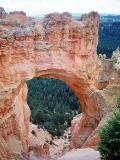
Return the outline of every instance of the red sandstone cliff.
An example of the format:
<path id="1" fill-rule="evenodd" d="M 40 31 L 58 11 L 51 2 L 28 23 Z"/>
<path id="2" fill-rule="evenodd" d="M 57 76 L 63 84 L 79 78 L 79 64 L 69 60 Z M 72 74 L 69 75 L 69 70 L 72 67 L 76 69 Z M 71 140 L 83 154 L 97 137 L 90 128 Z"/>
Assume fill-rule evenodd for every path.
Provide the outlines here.
<path id="1" fill-rule="evenodd" d="M 76 124 L 72 128 L 71 147 L 95 146 L 99 139 L 96 133 L 96 129 L 104 114 L 106 106 L 110 106 L 107 100 L 109 94 L 105 91 L 99 91 L 99 88 L 95 88 L 100 84 L 96 76 L 99 72 L 100 75 L 104 71 L 98 72 L 100 69 L 100 61 L 96 53 L 96 51 L 98 40 L 99 16 L 95 11 L 82 16 L 80 21 L 75 21 L 69 13 L 64 13 L 60 14 L 56 13 L 46 15 L 43 20 L 38 20 L 26 16 L 25 12 L 16 12 L 8 14 L 0 7 L 0 159 L 2 160 L 23 159 L 22 155 L 28 155 L 30 143 L 28 135 L 29 129 L 29 119 L 30 113 L 26 101 L 26 80 L 32 79 L 34 77 L 55 77 L 64 81 L 72 88 L 79 98 L 82 106 L 82 113 Z"/>

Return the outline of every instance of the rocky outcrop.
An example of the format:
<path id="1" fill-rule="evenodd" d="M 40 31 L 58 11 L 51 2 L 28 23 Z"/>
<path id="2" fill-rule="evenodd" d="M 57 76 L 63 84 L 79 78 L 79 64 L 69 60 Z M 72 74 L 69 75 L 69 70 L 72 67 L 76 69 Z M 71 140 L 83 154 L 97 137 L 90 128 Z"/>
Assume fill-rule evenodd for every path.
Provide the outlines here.
<path id="1" fill-rule="evenodd" d="M 1 8 L 0 6 L 0 16 L 1 20 L 3 17 L 4 19 L 7 14 L 2 6 Z"/>
<path id="2" fill-rule="evenodd" d="M 0 160 L 13 159 L 19 159 L 23 156 L 28 154 L 29 150 L 29 119 L 30 113 L 26 101 L 26 96 L 27 92 L 26 85 L 26 81 L 35 77 L 51 77 L 60 79 L 66 82 L 74 91 L 80 100 L 82 107 L 82 113 L 75 127 L 74 126 L 72 131 L 71 146 L 74 147 L 80 147 L 90 145 L 91 135 L 92 137 L 92 142 L 96 136 L 96 132 L 94 132 L 99 125 L 102 118 L 106 114 L 106 109 L 111 105 L 108 100 L 112 95 L 109 92 L 109 84 L 107 87 L 106 91 L 102 90 L 100 91 L 95 82 L 99 83 L 100 75 L 102 75 L 100 68 L 100 61 L 96 53 L 96 51 L 98 40 L 99 16 L 96 12 L 92 12 L 86 15 L 83 15 L 80 21 L 75 21 L 69 13 L 64 13 L 60 14 L 56 13 L 46 15 L 44 19 L 40 20 L 35 20 L 37 19 L 27 17 L 23 12 L 15 12 L 12 14 L 7 14 L 6 16 L 2 16 L 0 20 L 0 143 Z M 105 73 L 109 70 L 105 67 Z M 0 15 L 4 15 L 3 10 Z M 115 91 L 113 95 L 117 95 Z M 103 77 L 102 82 L 105 81 Z M 109 73 L 111 73 L 112 69 Z M 97 79 L 97 75 L 99 74 Z"/>
<path id="3" fill-rule="evenodd" d="M 50 143 L 52 140 L 52 136 L 46 131 L 41 128 L 39 130 L 38 126 L 35 125 L 30 123 L 29 130 L 29 153 L 30 157 L 36 156 L 34 157 L 40 157 L 48 159 L 49 158 L 50 160 L 50 152 L 49 147 L 50 149 Z"/>
<path id="4" fill-rule="evenodd" d="M 87 148 L 83 149 L 79 149 L 73 150 L 67 153 L 62 157 L 57 160 L 100 160 L 100 156 L 99 152 L 94 150 L 90 148 Z"/>
<path id="5" fill-rule="evenodd" d="M 6 96 L 4 97 L 0 97 L 2 98 L 0 102 L 0 141 L 1 139 L 0 148 L 0 158 L 1 160 L 12 159 L 21 159 L 24 153 L 27 154 L 28 152 L 28 147 L 29 141 L 28 137 L 29 127 L 29 115 L 30 117 L 29 107 L 27 106 L 26 99 L 26 87 L 25 83 L 21 83 L 18 87 L 13 89 L 11 93 L 11 90 L 10 92 L 8 91 Z"/>

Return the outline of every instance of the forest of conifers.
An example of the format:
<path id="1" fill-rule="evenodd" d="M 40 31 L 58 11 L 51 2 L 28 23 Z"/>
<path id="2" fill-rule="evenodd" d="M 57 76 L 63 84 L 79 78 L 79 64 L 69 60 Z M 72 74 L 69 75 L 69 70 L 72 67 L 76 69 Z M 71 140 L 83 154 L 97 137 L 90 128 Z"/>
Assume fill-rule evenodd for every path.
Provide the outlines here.
<path id="1" fill-rule="evenodd" d="M 53 135 L 61 136 L 66 128 L 69 127 L 71 120 L 74 116 L 80 112 L 79 102 L 78 99 L 74 93 L 63 81 L 55 79 L 49 78 L 35 78 L 27 82 L 28 86 L 28 103 L 30 107 L 31 111 L 31 121 L 36 124 L 38 124 L 38 126 L 46 129 Z"/>

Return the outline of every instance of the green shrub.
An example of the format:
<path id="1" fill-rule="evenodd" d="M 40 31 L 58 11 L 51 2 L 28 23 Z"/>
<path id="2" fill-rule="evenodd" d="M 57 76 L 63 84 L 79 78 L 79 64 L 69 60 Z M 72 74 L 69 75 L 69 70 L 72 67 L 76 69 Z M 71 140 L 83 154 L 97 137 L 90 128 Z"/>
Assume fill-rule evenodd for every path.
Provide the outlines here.
<path id="1" fill-rule="evenodd" d="M 104 160 L 120 160 L 120 112 L 116 112 L 108 121 L 105 126 L 101 129 L 99 133 L 101 140 L 99 144 L 98 150 L 99 150 L 101 154 L 101 158 Z"/>

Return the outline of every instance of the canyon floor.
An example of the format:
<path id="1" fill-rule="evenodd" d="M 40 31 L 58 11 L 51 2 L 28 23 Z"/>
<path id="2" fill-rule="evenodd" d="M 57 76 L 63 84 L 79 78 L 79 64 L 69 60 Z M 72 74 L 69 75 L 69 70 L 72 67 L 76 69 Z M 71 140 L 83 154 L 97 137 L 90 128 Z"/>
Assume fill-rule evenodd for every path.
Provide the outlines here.
<path id="1" fill-rule="evenodd" d="M 49 144 L 50 157 L 48 158 L 36 157 L 35 155 L 31 155 L 30 160 L 100 160 L 100 156 L 99 152 L 91 148 L 75 149 L 71 149 L 70 144 L 70 134 L 71 136 L 70 128 L 68 128 L 65 132 L 63 136 L 58 138 L 59 137 L 54 137 L 52 140 L 50 146 Z M 49 137 L 49 134 L 46 135 Z"/>
<path id="2" fill-rule="evenodd" d="M 70 149 L 70 140 L 69 138 L 70 132 L 69 128 L 68 131 L 65 133 L 64 138 L 55 139 L 53 142 L 55 144 L 57 144 L 52 146 L 51 145 L 50 150 L 51 160 L 100 160 L 100 156 L 99 152 L 94 150 L 95 149 L 90 148 L 78 149 Z"/>
<path id="3" fill-rule="evenodd" d="M 70 136 L 71 132 L 70 134 L 70 128 L 68 128 L 68 129 L 63 136 L 64 137 L 57 138 L 57 137 L 52 141 L 53 143 L 54 144 L 50 146 L 50 151 L 51 159 L 54 160 L 55 160 L 62 156 L 67 152 L 70 151 Z"/>

